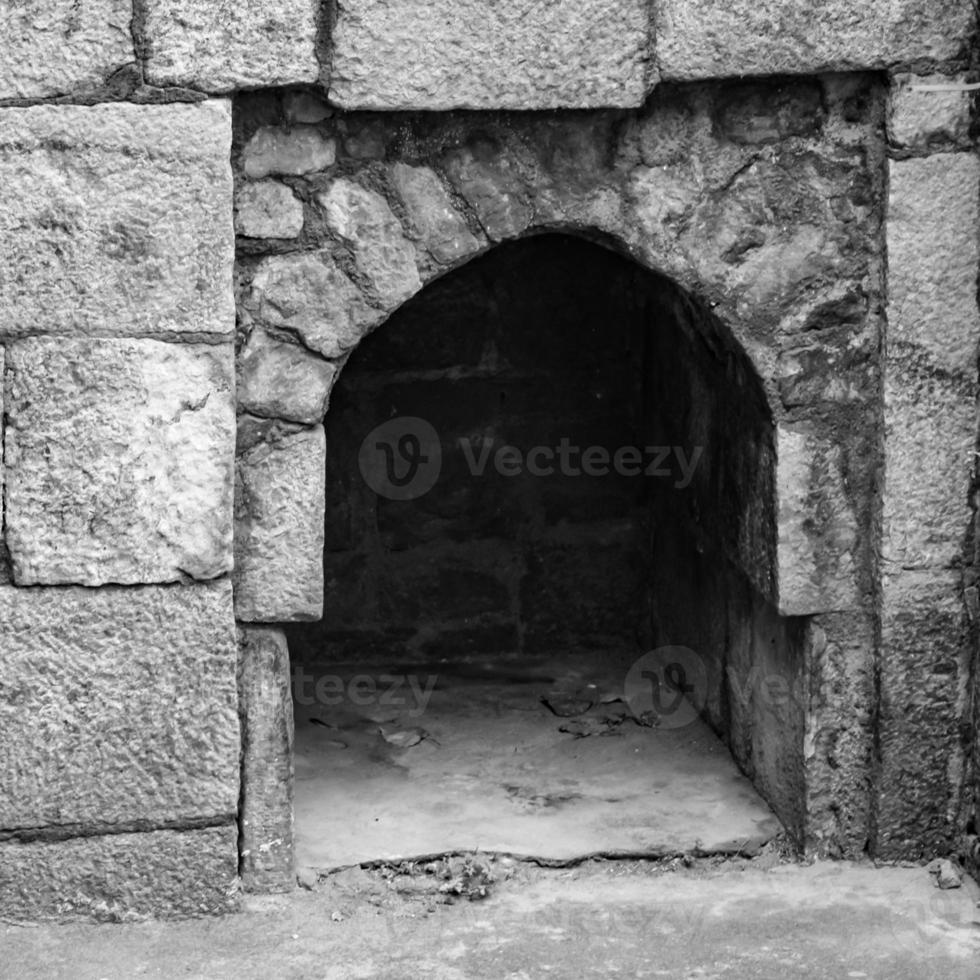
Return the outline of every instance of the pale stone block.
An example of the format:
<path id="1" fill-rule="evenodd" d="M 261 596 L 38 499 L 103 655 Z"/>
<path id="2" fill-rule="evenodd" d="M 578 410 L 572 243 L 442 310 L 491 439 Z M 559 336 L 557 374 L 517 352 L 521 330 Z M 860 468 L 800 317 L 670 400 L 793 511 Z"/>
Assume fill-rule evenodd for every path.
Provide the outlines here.
<path id="1" fill-rule="evenodd" d="M 126 336 L 233 332 L 235 320 L 232 280 L 234 237 L 231 219 L 232 183 L 230 163 L 231 111 L 224 101 L 188 105 L 148 105 L 42 106 L 0 109 L 0 303 L 4 311 L 0 335 L 95 333 Z"/>
<path id="2" fill-rule="evenodd" d="M 977 305 L 977 277 L 980 264 L 980 159 L 973 153 L 951 153 L 916 159 L 889 162 L 890 185 L 887 227 L 889 343 L 906 342 L 925 348 L 938 366 L 975 376 L 980 330 L 980 312 Z"/>
<path id="3" fill-rule="evenodd" d="M 240 848 L 243 883 L 248 890 L 262 892 L 286 891 L 295 887 L 293 848 L 293 707 L 289 654 L 286 638 L 281 630 L 261 627 L 242 627 L 240 631 L 239 685 L 243 735 L 241 830 Z"/>
<path id="4" fill-rule="evenodd" d="M 248 623 L 305 621 L 321 618 L 323 605 L 323 560 L 325 493 L 325 437 L 323 427 L 301 428 L 280 423 L 257 422 L 246 417 L 240 425 L 236 496 L 235 575 L 235 608 L 238 619 Z"/>
<path id="5" fill-rule="evenodd" d="M 250 138 L 242 153 L 242 164 L 246 176 L 255 179 L 273 174 L 290 175 L 300 175 L 325 170 L 333 165 L 336 159 L 336 140 L 332 137 L 324 136 L 315 126 L 300 125 L 288 130 L 273 126 L 262 127 Z"/>
<path id="6" fill-rule="evenodd" d="M 778 560 L 779 608 L 784 615 L 801 615 L 854 609 L 859 601 L 855 553 L 859 538 L 856 516 L 848 496 L 843 472 L 840 448 L 808 432 L 779 428 L 777 432 Z"/>
<path id="7" fill-rule="evenodd" d="M 271 337 L 260 329 L 255 329 L 238 357 L 238 405 L 241 410 L 256 415 L 315 425 L 322 421 L 327 411 L 330 393 L 338 372 L 337 365 L 318 356 L 300 345 L 284 342 Z"/>
<path id="8" fill-rule="evenodd" d="M 324 209 L 329 227 L 351 245 L 357 265 L 370 280 L 381 302 L 391 309 L 419 291 L 421 287 L 413 245 L 406 239 L 402 227 L 385 198 L 376 192 L 342 177 L 331 183 L 327 190 L 317 195 L 317 201 Z"/>
<path id="9" fill-rule="evenodd" d="M 534 109 L 641 105 L 654 81 L 649 4 L 644 0 L 563 1 L 543 3 L 538 0 L 461 0 L 449 5 L 431 0 L 351 0 L 340 5 L 332 39 L 331 99 L 346 109 Z"/>
<path id="10" fill-rule="evenodd" d="M 316 53 L 318 2 L 314 0 L 213 0 L 205 4 L 197 0 L 147 0 L 144 33 L 147 46 L 146 77 L 151 84 L 188 86 L 210 92 L 229 92 L 236 89 L 283 85 L 317 81 L 319 66 Z"/>
<path id="11" fill-rule="evenodd" d="M 971 146 L 970 132 L 976 92 L 967 88 L 965 74 L 948 75 L 934 74 L 924 76 L 903 73 L 892 76 L 887 120 L 889 141 L 895 148 L 919 151 L 955 146 L 964 150 Z"/>
<path id="12" fill-rule="evenodd" d="M 892 349 L 885 366 L 884 390 L 885 408 L 885 469 L 883 495 L 882 555 L 885 568 L 909 568 L 948 567 L 962 560 L 971 515 L 968 503 L 977 430 L 974 381 L 952 378 L 918 351 Z"/>
<path id="13" fill-rule="evenodd" d="M 0 99 L 38 99 L 72 93 L 80 94 L 97 89 L 119 68 L 135 61 L 131 30 L 132 6 L 130 0 L 6 0 L 0 7 Z"/>
<path id="14" fill-rule="evenodd" d="M 176 582 L 185 576 L 208 580 L 230 571 L 232 563 L 232 519 L 235 413 L 232 345 L 181 345 L 152 340 L 32 338 L 15 342 L 7 348 L 6 434 L 7 540 L 18 585 Z"/>
<path id="15" fill-rule="evenodd" d="M 665 80 L 711 78 L 750 75 L 802 74 L 828 70 L 876 69 L 918 60 L 947 60 L 964 54 L 975 22 L 971 0 L 840 0 L 816 5 L 810 0 L 664 0 L 655 7 L 658 65 Z"/>
<path id="16" fill-rule="evenodd" d="M 422 244 L 437 261 L 448 264 L 456 262 L 473 254 L 479 249 L 480 244 L 454 206 L 451 197 L 434 171 L 426 167 L 415 167 L 398 162 L 391 167 L 392 182 L 403 203 L 410 221 Z"/>
<path id="17" fill-rule="evenodd" d="M 267 256 L 258 263 L 243 299 L 243 307 L 247 315 L 266 325 L 295 332 L 307 346 L 327 357 L 338 357 L 356 345 L 365 334 L 385 318 L 384 312 L 371 308 L 358 288 L 336 263 L 329 253 L 321 251 Z"/>
<path id="18" fill-rule="evenodd" d="M 99 832 L 103 828 L 235 820 L 239 791 L 239 731 L 236 678 L 237 650 L 230 583 L 226 580 L 216 584 L 171 587 L 27 589 L 0 585 L 0 811 L 0 827 L 7 831 L 57 827 Z"/>
<path id="19" fill-rule="evenodd" d="M 228 912 L 237 908 L 237 826 L 233 824 L 194 830 L 166 830 L 89 837 L 59 841 L 0 842 L 0 915 L 19 920 L 86 918 L 112 922 L 130 921 L 152 917 L 181 917 Z"/>
<path id="20" fill-rule="evenodd" d="M 302 202 L 297 199 L 290 188 L 276 181 L 263 181 L 254 183 L 244 183 L 235 192 L 235 224 L 237 233 L 246 237 L 292 239 L 298 237 L 303 229 L 304 217 Z"/>

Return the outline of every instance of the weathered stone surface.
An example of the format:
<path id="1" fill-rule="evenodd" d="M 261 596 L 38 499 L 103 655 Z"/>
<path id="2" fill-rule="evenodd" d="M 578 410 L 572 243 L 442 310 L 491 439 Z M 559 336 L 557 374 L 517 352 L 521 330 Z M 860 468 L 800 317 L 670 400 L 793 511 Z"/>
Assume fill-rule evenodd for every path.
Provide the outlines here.
<path id="1" fill-rule="evenodd" d="M 970 515 L 968 500 L 976 436 L 975 384 L 950 376 L 919 352 L 894 348 L 889 351 L 884 380 L 886 450 L 883 501 L 882 555 L 886 568 L 947 567 L 958 562 L 963 555 Z"/>
<path id="2" fill-rule="evenodd" d="M 295 332 L 307 346 L 327 357 L 337 357 L 356 345 L 366 332 L 384 319 L 385 314 L 369 306 L 360 291 L 326 251 L 268 256 L 259 261 L 243 301 L 244 311 L 260 323 Z"/>
<path id="3" fill-rule="evenodd" d="M 235 824 L 196 830 L 118 834 L 50 842 L 0 842 L 0 914 L 10 918 L 37 919 L 93 918 L 104 921 L 129 921 L 144 918 L 210 914 L 233 911 L 237 906 L 235 891 L 237 869 L 236 828 Z"/>
<path id="4" fill-rule="evenodd" d="M 45 98 L 69 93 L 80 94 L 96 89 L 114 72 L 124 65 L 135 61 L 130 24 L 132 9 L 130 0 L 23 0 L 19 2 L 5 2 L 0 9 L 0 98 Z"/>
<path id="5" fill-rule="evenodd" d="M 889 162 L 890 184 L 887 228 L 889 343 L 905 342 L 919 345 L 929 352 L 937 365 L 953 371 L 975 374 L 980 325 L 980 312 L 977 305 L 977 280 L 980 252 L 977 230 L 980 225 L 980 161 L 975 154 L 959 153 Z"/>
<path id="6" fill-rule="evenodd" d="M 963 725 L 969 721 L 967 689 L 972 655 L 969 629 L 957 571 L 887 571 L 883 578 L 879 735 L 881 766 L 877 812 L 878 857 L 918 859 L 946 852 L 962 829 L 955 823 L 957 796 L 962 784 L 964 765 Z"/>
<path id="7" fill-rule="evenodd" d="M 281 85 L 316 81 L 320 72 L 316 52 L 318 2 L 314 0 L 277 0 L 271 4 L 262 0 L 237 0 L 233 2 L 201 4 L 198 0 L 147 0 L 144 33 L 147 47 L 146 76 L 151 84 L 188 86 L 211 92 L 226 92 L 241 88 Z"/>
<path id="8" fill-rule="evenodd" d="M 450 7 L 430 0 L 404 0 L 395 4 L 380 0 L 353 0 L 340 6 L 334 33 L 330 98 L 345 108 L 400 109 L 498 108 L 539 109 L 558 107 L 633 106 L 641 105 L 655 78 L 651 66 L 650 12 L 646 0 L 609 0 L 605 2 L 541 3 L 530 0 L 504 0 L 490 5 L 483 0 L 461 0 Z"/>
<path id="9" fill-rule="evenodd" d="M 231 112 L 225 101 L 190 105 L 148 105 L 44 106 L 0 109 L 0 236 L 5 244 L 0 257 L 0 305 L 5 310 L 0 335 L 52 332 L 134 336 L 150 334 L 229 333 L 235 328 L 232 283 L 234 238 L 230 220 L 232 192 L 230 163 Z"/>
<path id="10" fill-rule="evenodd" d="M 171 587 L 34 589 L 0 586 L 0 731 L 0 830 L 59 828 L 67 832 L 235 819 L 239 786 L 239 731 L 236 680 L 237 650 L 230 583 Z"/>
<path id="11" fill-rule="evenodd" d="M 448 264 L 456 262 L 475 253 L 481 245 L 454 206 L 451 197 L 434 171 L 426 167 L 415 167 L 398 162 L 391 168 L 392 182 L 404 205 L 410 221 L 422 244 L 437 261 Z"/>
<path id="12" fill-rule="evenodd" d="M 248 890 L 265 892 L 290 890 L 295 886 L 293 851 L 293 713 L 289 653 L 285 636 L 281 630 L 258 627 L 240 628 L 239 690 L 243 733 L 242 791 L 240 851 L 243 883 Z"/>
<path id="13" fill-rule="evenodd" d="M 858 543 L 858 529 L 856 517 L 848 497 L 842 468 L 840 447 L 805 432 L 780 427 L 778 434 L 777 490 L 778 496 L 778 572 L 780 612 L 786 615 L 806 615 L 854 608 L 859 600 L 854 552 Z"/>
<path id="14" fill-rule="evenodd" d="M 528 189 L 524 186 L 511 161 L 503 153 L 484 160 L 472 146 L 461 146 L 450 151 L 443 161 L 449 178 L 460 193 L 474 209 L 486 234 L 492 239 L 497 241 L 516 236 L 526 230 L 531 223 L 534 213 L 529 201 Z"/>
<path id="15" fill-rule="evenodd" d="M 953 148 L 968 149 L 971 144 L 970 131 L 976 94 L 965 87 L 966 78 L 964 74 L 949 75 L 935 74 L 920 76 L 907 73 L 900 73 L 892 76 L 887 123 L 889 142 L 897 149 L 913 151 L 929 151 Z"/>
<path id="16" fill-rule="evenodd" d="M 874 615 L 861 609 L 820 615 L 797 622 L 806 633 L 803 704 L 805 711 L 804 755 L 806 776 L 806 846 L 809 853 L 836 858 L 861 858 L 866 852 L 872 818 L 872 795 L 869 791 L 869 775 L 874 764 L 875 715 L 876 700 L 874 651 L 876 640 Z"/>
<path id="17" fill-rule="evenodd" d="M 956 58 L 964 52 L 975 20 L 970 0 L 875 0 L 861 3 L 839 0 L 816 7 L 808 0 L 666 0 L 656 6 L 657 63 L 665 80 L 813 72 L 831 69 L 872 69 L 924 59 L 939 60 Z"/>
<path id="18" fill-rule="evenodd" d="M 314 424 L 321 422 L 327 410 L 330 392 L 338 371 L 337 365 L 321 358 L 299 345 L 284 342 L 271 337 L 260 329 L 255 329 L 238 357 L 238 402 L 241 410 L 263 417 L 278 418 L 301 423 Z"/>
<path id="19" fill-rule="evenodd" d="M 298 175 L 324 170 L 332 166 L 336 158 L 336 141 L 331 137 L 325 137 L 315 126 L 299 125 L 288 131 L 270 126 L 260 128 L 245 145 L 242 155 L 242 164 L 246 176 L 255 179 L 273 174 Z"/>
<path id="20" fill-rule="evenodd" d="M 323 613 L 323 566 L 325 442 L 323 426 L 307 429 L 276 423 L 257 423 L 247 418 L 240 424 L 236 495 L 235 574 L 235 606 L 237 618 L 244 622 L 286 622 L 318 619 Z"/>
<path id="21" fill-rule="evenodd" d="M 254 183 L 244 183 L 235 192 L 235 224 L 237 233 L 246 237 L 293 239 L 301 233 L 304 221 L 303 205 L 295 196 L 290 188 L 276 181 L 262 181 Z"/>
<path id="22" fill-rule="evenodd" d="M 416 264 L 415 249 L 405 236 L 402 227 L 385 198 L 376 192 L 342 177 L 331 183 L 327 190 L 317 196 L 318 203 L 324 208 L 329 227 L 351 245 L 358 268 L 369 278 L 378 297 L 385 306 L 392 308 L 413 295 L 422 287 Z"/>
<path id="23" fill-rule="evenodd" d="M 7 540 L 17 584 L 64 584 L 145 583 L 175 581 L 186 575 L 208 580 L 231 570 L 234 433 L 233 346 L 179 345 L 154 340 L 33 338 L 15 342 L 7 348 L 6 413 Z"/>

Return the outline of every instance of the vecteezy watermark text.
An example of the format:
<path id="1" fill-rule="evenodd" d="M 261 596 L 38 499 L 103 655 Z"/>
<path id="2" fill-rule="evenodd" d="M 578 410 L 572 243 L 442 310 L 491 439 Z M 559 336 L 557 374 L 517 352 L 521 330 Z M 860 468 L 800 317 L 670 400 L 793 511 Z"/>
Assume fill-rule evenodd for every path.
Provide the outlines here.
<path id="1" fill-rule="evenodd" d="M 424 713 L 438 682 L 438 675 L 386 674 L 375 675 L 364 673 L 346 677 L 334 674 L 310 674 L 300 664 L 292 672 L 293 695 L 297 704 L 306 707 L 315 705 L 331 707 L 346 703 L 359 707 L 377 705 L 386 708 L 407 708 L 408 717 L 418 717 Z"/>
<path id="2" fill-rule="evenodd" d="M 503 445 L 495 448 L 495 439 L 475 440 L 464 438 L 458 442 L 472 476 L 483 476 L 491 459 L 495 470 L 500 476 L 513 477 L 526 473 L 538 477 L 547 477 L 559 474 L 566 477 L 603 477 L 613 473 L 626 477 L 642 476 L 663 478 L 677 476 L 674 486 L 682 490 L 689 485 L 703 453 L 703 447 L 694 447 L 690 454 L 682 446 L 622 446 L 611 452 L 603 446 L 582 447 L 572 444 L 568 438 L 561 438 L 556 447 L 536 446 L 524 452 L 514 445 Z"/>
<path id="3" fill-rule="evenodd" d="M 472 478 L 482 478 L 490 467 L 501 477 L 575 477 L 598 478 L 610 476 L 672 479 L 675 489 L 684 489 L 690 485 L 703 455 L 703 446 L 626 445 L 613 449 L 597 445 L 581 446 L 564 436 L 552 445 L 536 445 L 524 449 L 511 444 L 499 444 L 494 436 L 461 437 L 456 443 Z M 430 423 L 418 417 L 404 416 L 390 419 L 370 432 L 362 442 L 358 457 L 359 469 L 367 485 L 380 496 L 393 500 L 412 500 L 422 496 L 434 487 L 441 473 L 444 451 L 440 436 Z"/>

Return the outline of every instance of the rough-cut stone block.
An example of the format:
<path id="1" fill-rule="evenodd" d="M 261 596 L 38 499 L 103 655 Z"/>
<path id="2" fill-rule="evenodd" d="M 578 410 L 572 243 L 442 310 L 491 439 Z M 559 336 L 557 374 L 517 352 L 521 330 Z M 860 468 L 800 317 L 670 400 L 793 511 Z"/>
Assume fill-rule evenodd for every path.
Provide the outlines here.
<path id="1" fill-rule="evenodd" d="M 976 93 L 965 86 L 966 76 L 959 74 L 951 76 L 936 74 L 922 76 L 900 73 L 892 77 L 888 113 L 888 139 L 894 148 L 912 151 L 927 151 L 951 148 L 969 149 L 971 145 L 970 132 Z"/>
<path id="2" fill-rule="evenodd" d="M 841 461 L 841 449 L 809 433 L 781 428 L 778 433 L 777 491 L 778 495 L 778 562 L 779 608 L 784 615 L 807 615 L 855 608 L 859 600 L 854 552 L 858 544 L 858 528 L 853 506 L 848 497 Z"/>
<path id="3" fill-rule="evenodd" d="M 325 440 L 323 426 L 307 429 L 276 423 L 257 422 L 246 417 L 239 428 L 238 478 L 236 488 L 235 581 L 235 606 L 237 618 L 244 622 L 286 622 L 320 619 L 323 606 L 323 576 Z"/>
<path id="4" fill-rule="evenodd" d="M 316 424 L 322 421 L 327 411 L 329 395 L 338 372 L 337 365 L 318 356 L 301 346 L 272 338 L 260 329 L 255 329 L 238 357 L 238 403 L 241 410 L 263 417 L 278 418 L 301 423 Z"/>
<path id="5" fill-rule="evenodd" d="M 0 98 L 37 99 L 72 93 L 78 95 L 97 89 L 114 72 L 124 65 L 135 61 L 131 31 L 132 6 L 130 0 L 8 0 L 0 6 Z"/>
<path id="6" fill-rule="evenodd" d="M 391 309 L 421 289 L 413 245 L 406 239 L 401 225 L 383 196 L 352 181 L 343 178 L 332 182 L 328 189 L 317 196 L 318 203 L 324 208 L 329 227 L 351 245 L 358 268 L 368 277 L 382 303 Z"/>
<path id="7" fill-rule="evenodd" d="M 391 171 L 393 184 L 402 201 L 415 232 L 428 252 L 439 262 L 450 264 L 472 255 L 481 245 L 454 206 L 451 197 L 434 171 L 426 167 L 416 167 L 396 162 Z"/>
<path id="8" fill-rule="evenodd" d="M 529 194 L 512 162 L 502 154 L 483 160 L 473 147 L 461 146 L 447 153 L 444 162 L 448 176 L 458 191 L 474 209 L 487 235 L 494 240 L 516 237 L 528 228 L 535 214 L 528 199 Z"/>
<path id="9" fill-rule="evenodd" d="M 818 5 L 808 0 L 665 0 L 656 5 L 657 64 L 665 80 L 813 72 L 831 69 L 874 69 L 923 59 L 940 60 L 956 58 L 964 52 L 974 24 L 971 0 L 836 0 Z"/>
<path id="10" fill-rule="evenodd" d="M 235 413 L 232 345 L 180 345 L 153 340 L 33 338 L 16 342 L 7 348 L 6 413 L 7 540 L 18 585 L 175 582 L 185 575 L 208 580 L 231 570 Z"/>
<path id="11" fill-rule="evenodd" d="M 538 0 L 459 0 L 451 5 L 425 0 L 351 0 L 340 5 L 334 32 L 330 98 L 345 108 L 402 109 L 494 108 L 535 109 L 562 107 L 637 106 L 643 102 L 653 82 L 649 3 L 644 0 L 561 0 L 543 3 Z"/>
<path id="12" fill-rule="evenodd" d="M 236 680 L 237 649 L 230 586 L 227 580 L 215 584 L 171 587 L 34 589 L 0 586 L 0 819 L 0 830 L 61 827 L 66 832 L 235 819 L 239 785 L 239 731 Z"/>
<path id="13" fill-rule="evenodd" d="M 239 630 L 241 650 L 239 665 L 239 683 L 244 752 L 242 766 L 241 838 L 239 842 L 243 883 L 248 890 L 265 892 L 289 890 L 295 886 L 293 850 L 293 703 L 291 687 L 289 653 L 285 636 L 281 630 L 259 627 L 245 627 Z"/>
<path id="14" fill-rule="evenodd" d="M 365 334 L 384 319 L 384 313 L 369 306 L 357 287 L 327 252 L 270 255 L 259 262 L 243 300 L 244 312 L 265 325 L 294 331 L 307 346 L 327 357 L 338 357 L 356 345 Z"/>
<path id="15" fill-rule="evenodd" d="M 246 176 L 255 179 L 273 174 L 298 175 L 324 170 L 332 166 L 336 159 L 336 142 L 334 138 L 325 136 L 314 126 L 300 125 L 287 130 L 272 126 L 262 127 L 249 140 L 242 153 L 242 165 Z"/>
<path id="16" fill-rule="evenodd" d="M 887 858 L 923 858 L 946 852 L 962 829 L 953 821 L 964 767 L 962 725 L 969 720 L 967 695 L 972 653 L 969 628 L 957 571 L 886 571 L 882 582 L 881 698 L 878 728 L 881 765 L 877 812 L 878 840 L 877 855 Z"/>
<path id="17" fill-rule="evenodd" d="M 958 562 L 963 556 L 970 515 L 968 500 L 976 436 L 975 384 L 951 377 L 919 353 L 892 349 L 885 367 L 885 470 L 883 494 L 883 515 L 882 554 L 886 568 L 946 567 Z"/>
<path id="18" fill-rule="evenodd" d="M 891 162 L 887 238 L 888 257 L 889 343 L 908 342 L 925 348 L 938 365 L 975 375 L 980 325 L 980 312 L 977 305 L 977 280 L 980 252 L 977 233 L 980 226 L 980 161 L 975 154 L 958 153 Z"/>
<path id="19" fill-rule="evenodd" d="M 147 0 L 144 32 L 147 48 L 146 77 L 151 84 L 188 86 L 211 92 L 225 92 L 241 88 L 272 86 L 316 81 L 320 72 L 316 52 L 318 1 L 312 0 L 244 0 L 202 3 L 197 0 Z"/>
<path id="20" fill-rule="evenodd" d="M 0 915 L 11 918 L 44 919 L 89 918 L 104 921 L 130 921 L 150 917 L 189 916 L 233 911 L 239 905 L 235 896 L 237 868 L 236 825 L 191 830 L 119 834 L 49 842 L 22 843 L 14 841 L 0 843 Z"/>
<path id="21" fill-rule="evenodd" d="M 0 307 L 4 312 L 0 336 L 43 332 L 132 336 L 152 334 L 231 333 L 235 322 L 232 282 L 234 239 L 231 217 L 232 184 L 230 162 L 231 112 L 225 101 L 190 105 L 148 105 L 44 106 L 0 109 Z"/>
<path id="22" fill-rule="evenodd" d="M 235 196 L 235 224 L 237 233 L 246 237 L 293 239 L 301 233 L 304 221 L 303 205 L 295 196 L 290 188 L 276 181 L 263 181 L 255 183 L 247 183 L 237 189 Z"/>

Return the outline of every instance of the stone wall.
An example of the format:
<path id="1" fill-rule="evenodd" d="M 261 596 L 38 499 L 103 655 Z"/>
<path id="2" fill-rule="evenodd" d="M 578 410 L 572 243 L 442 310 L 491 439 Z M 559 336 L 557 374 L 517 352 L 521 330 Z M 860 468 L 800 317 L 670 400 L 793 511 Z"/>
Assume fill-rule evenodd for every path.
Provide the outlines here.
<path id="1" fill-rule="evenodd" d="M 776 424 L 775 473 L 769 482 L 748 459 L 723 465 L 725 440 L 714 439 L 714 474 L 747 470 L 740 480 L 698 492 L 697 524 L 761 599 L 732 605 L 732 621 L 771 605 L 785 616 L 832 614 L 848 623 L 840 635 L 865 637 L 857 647 L 804 641 L 797 628 L 789 645 L 799 653 L 768 665 L 796 699 L 766 716 L 761 695 L 720 706 L 713 719 L 724 728 L 744 705 L 770 735 L 740 739 L 744 764 L 767 744 L 759 771 L 804 765 L 809 798 L 790 812 L 797 834 L 819 850 L 860 854 L 867 845 L 871 800 L 876 483 L 880 459 L 881 218 L 884 204 L 884 91 L 871 76 L 831 75 L 812 80 L 660 86 L 642 110 L 585 113 L 404 115 L 390 122 L 374 113 L 338 113 L 304 89 L 241 98 L 236 123 L 240 388 L 248 394 L 240 424 L 250 435 L 240 462 L 240 485 L 286 488 L 271 511 L 263 498 L 240 514 L 236 576 L 238 616 L 245 621 L 302 622 L 320 613 L 297 594 L 296 567 L 315 569 L 322 551 L 323 478 L 312 467 L 301 470 L 284 442 L 320 432 L 316 411 L 355 345 L 430 281 L 500 242 L 551 229 L 589 236 L 668 276 L 707 306 L 724 330 L 704 340 L 719 349 L 732 342 L 763 391 L 764 409 Z M 761 625 L 746 649 L 758 652 L 785 628 Z M 736 656 L 751 684 L 760 679 L 745 651 Z M 250 548 L 258 526 L 275 551 Z M 270 213 L 282 217 L 272 234 L 259 235 Z M 780 731 L 797 731 L 784 753 Z M 694 639 L 711 646 L 718 637 L 708 631 Z M 825 677 L 847 672 L 846 686 Z M 262 202 L 287 200 L 284 211 Z M 697 403 L 692 391 L 673 396 Z M 732 506 L 744 486 L 744 506 Z M 317 595 L 321 580 L 307 577 Z"/>
<path id="2" fill-rule="evenodd" d="M 282 699 L 281 633 L 235 625 L 316 618 L 322 605 L 324 417 L 331 385 L 357 341 L 430 280 L 501 241 L 546 228 L 598 237 L 697 296 L 726 325 L 755 366 L 777 427 L 775 500 L 762 501 L 729 555 L 756 590 L 803 631 L 805 835 L 816 851 L 934 854 L 961 828 L 980 745 L 969 723 L 976 603 L 972 517 L 976 377 L 977 167 L 968 81 L 976 18 L 971 0 L 876 0 L 814 6 L 801 0 L 578 3 L 315 3 L 311 0 L 207 5 L 189 0 L 26 0 L 0 9 L 0 439 L 0 709 L 5 734 L 0 779 L 0 913 L 21 916 L 182 914 L 228 909 L 239 871 L 264 888 L 287 880 L 289 716 Z M 240 792 L 240 732 L 264 754 L 246 759 Z M 236 337 L 233 259 L 237 231 L 240 328 Z M 263 798 L 263 758 L 282 776 Z"/>

